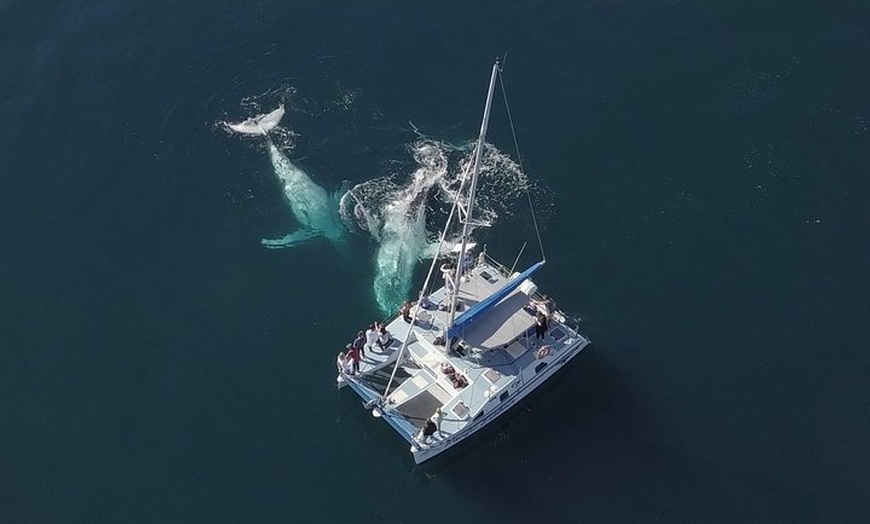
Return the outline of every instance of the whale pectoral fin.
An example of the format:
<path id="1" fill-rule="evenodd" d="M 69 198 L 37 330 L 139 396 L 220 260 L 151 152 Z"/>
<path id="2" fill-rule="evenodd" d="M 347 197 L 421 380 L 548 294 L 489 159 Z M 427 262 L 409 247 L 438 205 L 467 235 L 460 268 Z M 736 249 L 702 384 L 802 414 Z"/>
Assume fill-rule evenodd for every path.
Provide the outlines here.
<path id="1" fill-rule="evenodd" d="M 260 244 L 269 249 L 280 249 L 293 247 L 298 244 L 320 235 L 320 232 L 310 229 L 301 229 L 278 239 L 262 239 Z"/>
<path id="2" fill-rule="evenodd" d="M 340 204 L 343 197 L 352 187 L 350 181 L 344 180 L 339 188 L 332 196 L 336 204 Z"/>

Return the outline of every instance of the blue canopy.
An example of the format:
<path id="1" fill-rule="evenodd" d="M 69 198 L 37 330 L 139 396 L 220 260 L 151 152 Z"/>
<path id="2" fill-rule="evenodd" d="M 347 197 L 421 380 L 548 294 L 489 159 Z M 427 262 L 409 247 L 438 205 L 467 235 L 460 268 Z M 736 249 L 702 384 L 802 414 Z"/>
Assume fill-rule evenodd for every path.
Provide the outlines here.
<path id="1" fill-rule="evenodd" d="M 533 265 L 518 276 L 508 281 L 502 288 L 479 302 L 455 319 L 453 325 L 448 329 L 447 338 L 451 340 L 458 334 L 462 332 L 469 327 L 474 322 L 511 293 L 527 279 L 544 265 L 545 261 L 542 260 Z"/>

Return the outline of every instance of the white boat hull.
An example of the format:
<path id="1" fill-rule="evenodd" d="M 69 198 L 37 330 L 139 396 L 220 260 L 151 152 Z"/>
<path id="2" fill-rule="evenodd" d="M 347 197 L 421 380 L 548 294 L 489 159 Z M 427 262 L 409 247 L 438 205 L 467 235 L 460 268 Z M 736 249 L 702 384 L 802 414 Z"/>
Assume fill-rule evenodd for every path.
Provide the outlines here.
<path id="1" fill-rule="evenodd" d="M 505 401 L 461 431 L 424 447 L 417 444 L 412 445 L 411 450 L 416 464 L 420 464 L 444 452 L 470 437 L 477 432 L 490 424 L 501 415 L 505 413 L 549 379 L 553 375 L 589 345 L 590 341 L 584 338 L 579 339 L 576 345 L 566 349 L 561 359 L 553 361 L 559 365 L 550 365 L 530 382 L 521 387 Z"/>

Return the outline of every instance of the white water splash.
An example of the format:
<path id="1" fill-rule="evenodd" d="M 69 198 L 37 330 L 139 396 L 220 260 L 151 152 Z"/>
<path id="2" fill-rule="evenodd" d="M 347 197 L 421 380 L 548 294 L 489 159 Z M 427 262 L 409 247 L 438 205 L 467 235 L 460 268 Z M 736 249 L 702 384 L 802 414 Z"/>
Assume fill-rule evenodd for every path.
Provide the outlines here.
<path id="1" fill-rule="evenodd" d="M 342 216 L 346 223 L 350 223 L 369 233 L 379 244 L 375 259 L 376 270 L 373 286 L 375 298 L 383 315 L 390 315 L 408 297 L 414 270 L 430 241 L 426 226 L 427 208 L 432 190 L 447 174 L 448 162 L 447 150 L 443 145 L 433 141 L 423 140 L 412 145 L 411 150 L 417 167 L 406 184 L 400 187 L 392 181 L 392 177 L 383 177 L 359 184 L 346 193 L 342 199 Z"/>
<path id="2" fill-rule="evenodd" d="M 421 259 L 434 256 L 437 246 L 437 234 L 427 229 L 427 222 L 434 225 L 433 231 L 438 231 L 455 199 L 461 177 L 471 160 L 472 147 L 454 147 L 444 143 L 423 138 L 408 147 L 417 166 L 404 186 L 393 181 L 396 175 L 371 180 L 354 187 L 343 196 L 340 209 L 345 223 L 368 232 L 379 244 L 375 258 L 376 272 L 373 285 L 374 296 L 383 315 L 391 315 L 401 303 L 409 298 L 414 270 Z M 502 213 L 507 213 L 515 198 L 527 187 L 527 180 L 515 163 L 494 147 L 487 145 L 483 158 L 475 217 L 492 222 Z"/>
<path id="3" fill-rule="evenodd" d="M 494 146 L 486 143 L 481 160 L 474 215 L 476 220 L 492 224 L 500 217 L 511 215 L 519 199 L 523 197 L 530 188 L 529 180 L 515 161 Z M 462 176 L 474 161 L 474 142 L 456 151 L 462 154 L 457 163 L 453 176 L 444 178 L 441 182 L 442 195 L 446 197 L 446 203 L 451 205 L 455 201 Z"/>

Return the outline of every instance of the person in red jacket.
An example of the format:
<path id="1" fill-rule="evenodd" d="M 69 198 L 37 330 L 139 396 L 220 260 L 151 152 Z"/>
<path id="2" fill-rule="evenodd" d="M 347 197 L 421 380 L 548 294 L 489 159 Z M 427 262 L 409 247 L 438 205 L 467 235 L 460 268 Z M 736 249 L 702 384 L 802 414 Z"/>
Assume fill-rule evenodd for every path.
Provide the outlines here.
<path id="1" fill-rule="evenodd" d="M 360 359 L 361 361 L 359 349 L 353 345 L 349 345 L 347 349 L 346 355 L 346 359 L 350 360 L 352 368 L 352 374 L 357 374 L 359 371 Z"/>

